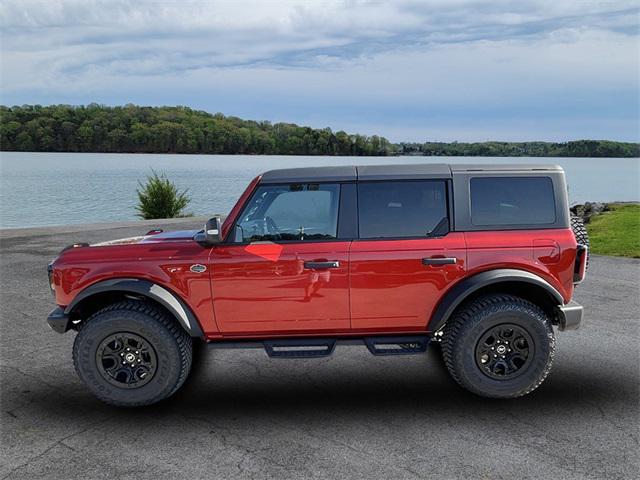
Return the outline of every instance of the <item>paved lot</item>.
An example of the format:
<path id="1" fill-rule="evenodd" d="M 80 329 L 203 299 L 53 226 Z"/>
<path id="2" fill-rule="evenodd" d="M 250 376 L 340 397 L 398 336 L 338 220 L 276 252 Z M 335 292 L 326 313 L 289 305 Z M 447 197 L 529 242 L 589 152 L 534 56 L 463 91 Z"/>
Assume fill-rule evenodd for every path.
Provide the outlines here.
<path id="1" fill-rule="evenodd" d="M 146 226 L 130 226 L 73 233 L 73 229 L 1 232 L 1 425 L 0 478 L 95 478 L 146 479 L 175 478 L 474 478 L 508 479 L 547 478 L 639 478 L 639 310 L 640 260 L 594 257 L 588 280 L 580 288 L 576 299 L 587 307 L 588 316 L 582 330 L 558 335 L 558 352 L 553 372 L 542 387 L 528 397 L 510 401 L 480 399 L 460 389 L 448 378 L 436 348 L 424 355 L 386 359 L 371 356 L 363 347 L 339 347 L 330 359 L 271 360 L 260 350 L 199 350 L 194 371 L 184 388 L 166 403 L 144 409 L 121 410 L 102 405 L 87 392 L 74 373 L 70 355 L 74 334 L 56 335 L 44 323 L 53 303 L 46 283 L 45 264 L 64 246 L 78 240 L 98 241 L 145 232 Z"/>

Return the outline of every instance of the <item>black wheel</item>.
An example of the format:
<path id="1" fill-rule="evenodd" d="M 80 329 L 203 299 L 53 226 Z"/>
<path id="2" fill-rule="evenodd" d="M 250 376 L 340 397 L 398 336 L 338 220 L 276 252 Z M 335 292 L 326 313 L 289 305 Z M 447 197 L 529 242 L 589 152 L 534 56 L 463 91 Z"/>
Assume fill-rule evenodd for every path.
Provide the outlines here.
<path id="1" fill-rule="evenodd" d="M 139 406 L 153 404 L 170 396 L 184 383 L 190 370 L 192 361 L 192 340 L 176 321 L 161 309 L 142 301 L 123 301 L 109 306 L 97 312 L 82 324 L 74 343 L 73 354 L 75 368 L 79 376 L 97 398 L 109 404 L 119 406 Z"/>
<path id="2" fill-rule="evenodd" d="M 588 233 L 581 217 L 573 215 L 571 215 L 571 227 L 574 233 L 577 243 L 585 246 L 589 248 L 589 240 Z M 586 268 L 590 267 L 589 266 L 589 262 L 590 250 L 591 249 L 587 248 L 587 253 Z"/>
<path id="3" fill-rule="evenodd" d="M 550 320 L 543 310 L 526 300 L 510 295 L 491 295 L 476 299 L 459 309 L 446 324 L 442 344 L 443 357 L 448 370 L 457 383 L 469 391 L 482 396 L 497 398 L 512 398 L 522 396 L 533 391 L 544 381 L 551 369 L 555 348 L 555 339 Z"/>

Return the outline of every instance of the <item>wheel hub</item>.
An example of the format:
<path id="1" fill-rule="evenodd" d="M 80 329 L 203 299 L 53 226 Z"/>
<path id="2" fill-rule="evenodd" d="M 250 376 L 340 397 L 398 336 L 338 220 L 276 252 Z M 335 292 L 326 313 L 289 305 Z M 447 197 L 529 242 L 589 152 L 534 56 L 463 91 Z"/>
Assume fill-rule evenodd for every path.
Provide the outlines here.
<path id="1" fill-rule="evenodd" d="M 96 352 L 96 361 L 98 369 L 105 380 L 117 387 L 128 389 L 141 387 L 150 381 L 157 370 L 157 355 L 150 342 L 139 335 L 128 332 L 119 332 L 110 335 L 101 341 Z"/>
<path id="2" fill-rule="evenodd" d="M 480 338 L 476 346 L 475 352 L 476 362 L 482 373 L 493 379 L 504 380 L 513 378 L 523 373 L 532 361 L 534 350 L 534 344 L 531 336 L 523 327 L 513 324 L 501 324 L 488 329 Z"/>

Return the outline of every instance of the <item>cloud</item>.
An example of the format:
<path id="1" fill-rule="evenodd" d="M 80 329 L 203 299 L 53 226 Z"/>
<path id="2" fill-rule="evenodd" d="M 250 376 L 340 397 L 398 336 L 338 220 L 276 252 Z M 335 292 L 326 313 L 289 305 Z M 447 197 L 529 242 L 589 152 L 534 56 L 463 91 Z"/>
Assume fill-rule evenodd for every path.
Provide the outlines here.
<path id="1" fill-rule="evenodd" d="M 367 133 L 399 132 L 392 137 L 402 138 L 402 127 L 418 140 L 436 130 L 443 139 L 493 134 L 493 138 L 505 137 L 504 126 L 521 128 L 520 136 L 580 136 L 574 125 L 589 133 L 601 124 L 602 136 L 631 139 L 638 137 L 638 9 L 634 2 L 568 2 L 546 1 L 494 2 L 453 0 L 376 2 L 358 1 L 257 1 L 251 2 L 179 1 L 69 1 L 47 2 L 5 0 L 0 7 L 2 33 L 2 103 L 34 102 L 187 104 L 194 107 L 257 118 L 306 122 L 340 128 L 357 127 Z M 540 121 L 554 126 L 546 130 Z"/>

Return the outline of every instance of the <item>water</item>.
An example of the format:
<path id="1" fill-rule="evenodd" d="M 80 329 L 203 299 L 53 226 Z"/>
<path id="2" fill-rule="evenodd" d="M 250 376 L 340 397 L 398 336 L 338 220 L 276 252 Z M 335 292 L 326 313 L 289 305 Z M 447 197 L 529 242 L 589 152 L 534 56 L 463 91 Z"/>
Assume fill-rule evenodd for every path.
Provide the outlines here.
<path id="1" fill-rule="evenodd" d="M 152 170 L 165 173 L 181 188 L 188 188 L 192 201 L 187 210 L 196 215 L 209 215 L 215 213 L 227 213 L 250 180 L 259 173 L 271 169 L 310 166 L 397 163 L 558 163 L 566 170 L 569 187 L 569 196 L 572 203 L 588 201 L 640 201 L 640 159 L 588 158 L 421 157 L 328 157 L 128 154 L 0 153 L 0 228 L 59 225 L 130 220 L 136 219 L 135 206 L 137 202 L 136 187 Z"/>

